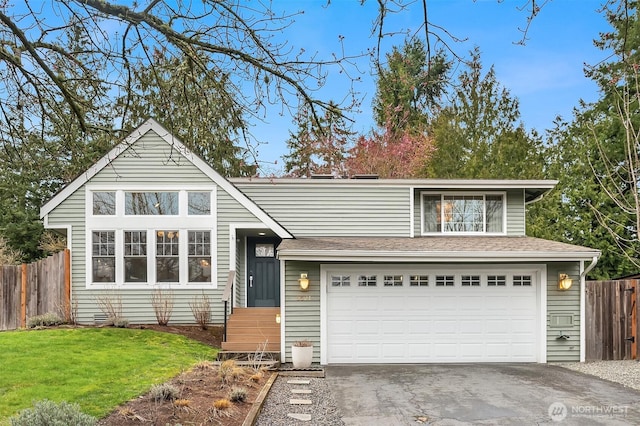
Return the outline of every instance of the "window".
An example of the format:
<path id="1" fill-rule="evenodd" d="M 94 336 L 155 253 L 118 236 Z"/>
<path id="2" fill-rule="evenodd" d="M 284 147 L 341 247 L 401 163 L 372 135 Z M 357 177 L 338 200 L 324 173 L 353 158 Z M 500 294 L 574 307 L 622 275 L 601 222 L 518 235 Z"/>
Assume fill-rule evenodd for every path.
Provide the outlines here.
<path id="1" fill-rule="evenodd" d="M 386 287 L 401 287 L 403 284 L 403 276 L 401 275 L 384 275 L 383 285 Z"/>
<path id="2" fill-rule="evenodd" d="M 478 275 L 462 275 L 461 280 L 461 285 L 464 286 L 480 286 L 480 276 Z"/>
<path id="3" fill-rule="evenodd" d="M 427 234 L 434 233 L 502 233 L 504 224 L 504 194 L 432 194 L 424 193 L 422 197 L 423 233 Z"/>
<path id="4" fill-rule="evenodd" d="M 210 231 L 188 231 L 188 246 L 189 282 L 211 282 L 211 240 Z"/>
<path id="5" fill-rule="evenodd" d="M 211 215 L 211 192 L 188 192 L 188 215 Z"/>
<path id="6" fill-rule="evenodd" d="M 124 231 L 124 270 L 125 274 L 124 279 L 125 282 L 147 282 L 147 231 Z"/>
<path id="7" fill-rule="evenodd" d="M 206 190 L 200 186 L 183 189 L 176 189 L 171 187 L 118 189 L 114 190 L 96 185 L 87 189 L 85 201 L 87 238 L 86 242 L 87 286 L 108 287 L 115 285 L 130 289 L 147 288 L 158 285 L 174 289 L 187 287 L 194 289 L 215 288 L 218 281 L 216 252 L 216 240 L 217 218 L 211 214 L 215 209 L 215 189 Z M 270 248 L 264 248 L 265 255 L 274 255 L 275 247 L 272 243 Z"/>
<path id="8" fill-rule="evenodd" d="M 259 258 L 262 257 L 262 258 L 267 257 L 274 257 L 275 255 L 275 248 L 274 244 L 268 243 L 257 243 L 255 246 L 255 257 Z"/>
<path id="9" fill-rule="evenodd" d="M 348 275 L 332 275 L 331 278 L 331 283 L 332 287 L 349 287 L 350 285 L 350 276 Z"/>
<path id="10" fill-rule="evenodd" d="M 98 282 L 115 283 L 115 231 L 92 231 L 92 261 L 93 281 Z"/>
<path id="11" fill-rule="evenodd" d="M 505 286 L 506 284 L 506 276 L 504 275 L 488 275 L 487 278 L 487 285 L 490 286 Z"/>
<path id="12" fill-rule="evenodd" d="M 435 281 L 435 285 L 438 286 L 454 286 L 454 276 L 452 275 L 437 275 Z"/>
<path id="13" fill-rule="evenodd" d="M 375 287 L 377 284 L 377 279 L 376 275 L 360 275 L 358 278 L 358 286 L 363 287 Z"/>
<path id="14" fill-rule="evenodd" d="M 178 192 L 125 192 L 125 215 L 179 215 Z"/>
<path id="15" fill-rule="evenodd" d="M 93 192 L 93 215 L 116 215 L 116 209 L 115 192 Z"/>
<path id="16" fill-rule="evenodd" d="M 179 235 L 178 231 L 172 230 L 160 230 L 156 232 L 156 280 L 159 282 L 179 282 Z"/>
<path id="17" fill-rule="evenodd" d="M 514 275 L 513 278 L 513 285 L 516 286 L 531 286 L 532 284 L 532 279 L 530 275 Z"/>
<path id="18" fill-rule="evenodd" d="M 429 284 L 429 276 L 427 275 L 413 275 L 411 276 L 410 277 L 410 286 L 428 286 Z"/>

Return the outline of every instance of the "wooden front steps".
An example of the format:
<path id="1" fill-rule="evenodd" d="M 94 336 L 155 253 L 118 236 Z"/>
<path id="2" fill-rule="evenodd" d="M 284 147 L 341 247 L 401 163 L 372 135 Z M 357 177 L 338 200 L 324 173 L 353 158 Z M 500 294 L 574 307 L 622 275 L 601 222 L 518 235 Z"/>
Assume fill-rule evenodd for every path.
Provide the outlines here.
<path id="1" fill-rule="evenodd" d="M 280 352 L 280 324 L 276 323 L 276 315 L 280 313 L 280 307 L 274 308 L 235 308 L 227 321 L 227 340 L 221 344 L 223 351 L 244 352 Z"/>

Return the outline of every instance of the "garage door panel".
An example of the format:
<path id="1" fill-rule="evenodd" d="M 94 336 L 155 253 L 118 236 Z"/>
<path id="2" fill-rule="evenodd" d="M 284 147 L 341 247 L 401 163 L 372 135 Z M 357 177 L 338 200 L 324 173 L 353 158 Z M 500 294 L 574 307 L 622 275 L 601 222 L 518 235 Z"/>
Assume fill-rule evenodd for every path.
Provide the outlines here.
<path id="1" fill-rule="evenodd" d="M 363 360 L 363 362 L 370 360 L 375 362 L 380 359 L 379 351 L 380 347 L 379 343 L 375 342 L 376 343 L 365 343 L 357 345 L 355 353 L 358 359 Z"/>
<path id="2" fill-rule="evenodd" d="M 399 320 L 385 320 L 381 322 L 381 328 L 380 330 L 383 335 L 388 335 L 389 338 L 393 338 L 395 336 L 400 337 L 401 333 L 397 331 L 403 329 L 405 325 L 405 321 Z"/>
<path id="3" fill-rule="evenodd" d="M 355 332 L 363 337 L 367 335 L 371 335 L 376 336 L 379 334 L 380 325 L 379 321 L 373 320 L 356 320 L 355 323 Z"/>
<path id="4" fill-rule="evenodd" d="M 536 362 L 538 311 L 536 299 L 538 283 L 533 279 L 530 286 L 513 286 L 509 281 L 503 286 L 487 286 L 486 272 L 479 286 L 461 286 L 458 274 L 454 286 L 435 286 L 435 280 L 430 279 L 428 286 L 411 287 L 405 282 L 404 286 L 384 287 L 379 277 L 377 286 L 366 287 L 328 288 L 327 307 L 327 362 L 332 363 L 472 362 Z M 353 271 L 352 275 L 372 275 L 368 272 Z"/>

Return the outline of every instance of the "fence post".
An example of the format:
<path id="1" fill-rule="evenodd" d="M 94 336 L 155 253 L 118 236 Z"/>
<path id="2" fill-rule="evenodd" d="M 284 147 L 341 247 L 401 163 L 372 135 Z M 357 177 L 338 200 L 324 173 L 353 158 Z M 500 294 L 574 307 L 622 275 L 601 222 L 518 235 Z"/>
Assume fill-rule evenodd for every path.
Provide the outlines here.
<path id="1" fill-rule="evenodd" d="M 22 262 L 21 269 L 21 315 L 20 320 L 21 328 L 26 328 L 26 313 L 27 281 L 27 264 Z"/>
<path id="2" fill-rule="evenodd" d="M 631 280 L 631 287 L 633 290 L 631 293 L 631 326 L 632 330 L 631 335 L 632 339 L 631 346 L 631 359 L 637 359 L 637 352 L 639 343 L 638 340 L 638 321 L 637 312 L 638 306 L 637 301 L 640 300 L 640 296 L 638 295 L 638 291 L 637 280 Z"/>
<path id="3" fill-rule="evenodd" d="M 71 320 L 71 271 L 70 273 L 71 266 L 70 251 L 67 247 L 64 251 L 64 274 L 65 296 L 65 313 L 66 319 L 69 323 Z"/>

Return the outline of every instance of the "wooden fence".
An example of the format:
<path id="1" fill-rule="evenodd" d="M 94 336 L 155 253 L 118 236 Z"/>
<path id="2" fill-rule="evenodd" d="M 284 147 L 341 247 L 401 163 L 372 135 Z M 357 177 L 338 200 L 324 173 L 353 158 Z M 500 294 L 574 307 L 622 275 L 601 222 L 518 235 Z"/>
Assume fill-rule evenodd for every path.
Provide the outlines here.
<path id="1" fill-rule="evenodd" d="M 614 360 L 637 359 L 638 353 L 638 335 L 639 319 L 637 309 L 640 298 L 640 280 L 622 280 L 618 281 L 588 281 L 585 288 L 586 350 L 586 360 Z"/>
<path id="2" fill-rule="evenodd" d="M 30 264 L 24 264 L 20 266 L 0 266 L 0 330 L 11 330 L 25 327 L 27 319 L 33 316 L 48 313 L 56 313 L 66 320 L 70 320 L 70 251 L 67 249 L 46 258 Z"/>

